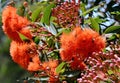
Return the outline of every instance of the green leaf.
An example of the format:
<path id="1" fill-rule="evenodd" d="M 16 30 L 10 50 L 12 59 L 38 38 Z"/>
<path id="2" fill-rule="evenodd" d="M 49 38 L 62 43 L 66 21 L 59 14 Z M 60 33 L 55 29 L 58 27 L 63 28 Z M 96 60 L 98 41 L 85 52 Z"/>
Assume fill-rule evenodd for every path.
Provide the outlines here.
<path id="1" fill-rule="evenodd" d="M 54 21 L 58 18 L 51 16 L 50 18 L 50 22 L 52 22 L 55 26 L 59 25 Z"/>
<path id="2" fill-rule="evenodd" d="M 29 40 L 27 37 L 22 34 L 18 32 L 19 36 L 21 39 L 21 40 L 26 41 L 24 40 Z"/>
<path id="3" fill-rule="evenodd" d="M 91 24 L 91 28 L 94 30 L 99 33 L 100 28 L 98 23 L 95 19 L 91 18 L 90 17 Z"/>
<path id="4" fill-rule="evenodd" d="M 102 23 L 108 21 L 105 19 L 103 19 L 99 17 L 94 17 L 96 18 L 92 18 L 98 23 Z M 84 24 L 90 24 L 91 23 L 90 19 L 86 19 L 88 20 L 84 20 Z"/>
<path id="5" fill-rule="evenodd" d="M 95 9 L 99 8 L 101 5 L 97 5 L 99 6 L 96 6 L 87 10 L 88 11 L 83 12 L 80 16 L 84 16 L 84 15 L 88 14 Z"/>
<path id="6" fill-rule="evenodd" d="M 66 63 L 65 62 L 61 62 L 63 63 L 60 63 L 58 67 L 56 68 L 56 72 L 59 74 L 61 71 L 62 73 L 64 68 L 62 67 L 64 67 Z"/>
<path id="7" fill-rule="evenodd" d="M 54 3 L 50 4 L 49 4 L 45 9 L 43 13 L 43 15 L 41 19 L 41 22 L 46 24 L 49 25 L 50 24 L 50 20 L 51 10 L 55 5 Z"/>
<path id="8" fill-rule="evenodd" d="M 83 2 L 80 6 L 81 9 L 83 13 L 86 11 L 85 4 Z M 84 16 L 86 15 L 85 13 Z"/>
<path id="9" fill-rule="evenodd" d="M 48 48 L 49 47 L 53 47 L 55 44 L 54 39 L 51 37 L 47 39 Z"/>
<path id="10" fill-rule="evenodd" d="M 110 26 L 112 27 L 108 27 L 104 32 L 105 34 L 108 33 L 120 33 L 120 26 Z"/>
<path id="11" fill-rule="evenodd" d="M 40 39 L 38 36 L 34 38 L 34 42 L 37 44 L 39 43 Z"/>
<path id="12" fill-rule="evenodd" d="M 114 34 L 109 38 L 108 37 L 107 41 L 112 41 L 117 39 L 118 38 L 116 34 Z"/>
<path id="13" fill-rule="evenodd" d="M 67 33 L 65 34 L 69 34 L 71 31 L 71 29 L 70 28 L 66 28 L 65 30 L 64 28 L 62 32 Z"/>
<path id="14" fill-rule="evenodd" d="M 34 10 L 31 16 L 31 18 L 33 22 L 36 21 L 36 20 L 38 17 L 40 13 L 42 8 L 40 7 L 39 7 L 35 10 Z"/>
<path id="15" fill-rule="evenodd" d="M 71 29 L 69 28 L 63 28 L 57 33 L 56 37 L 58 37 L 63 33 L 69 34 L 71 31 Z"/>
<path id="16" fill-rule="evenodd" d="M 111 14 L 116 15 L 120 15 L 120 11 L 114 11 L 116 12 L 111 12 Z"/>
<path id="17" fill-rule="evenodd" d="M 107 20 L 97 17 L 95 18 L 94 18 L 97 23 L 101 23 L 106 21 Z"/>

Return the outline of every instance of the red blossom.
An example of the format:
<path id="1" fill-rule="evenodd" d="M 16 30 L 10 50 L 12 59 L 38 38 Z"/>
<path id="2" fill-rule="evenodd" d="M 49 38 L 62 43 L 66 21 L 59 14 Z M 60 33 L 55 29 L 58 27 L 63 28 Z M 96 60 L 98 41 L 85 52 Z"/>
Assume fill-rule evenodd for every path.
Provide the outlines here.
<path id="1" fill-rule="evenodd" d="M 45 71 L 46 69 L 48 73 L 52 75 L 57 75 L 56 70 L 55 72 L 57 65 L 58 67 L 58 60 L 52 60 L 45 62 L 41 65 L 45 68 Z"/>
<path id="2" fill-rule="evenodd" d="M 36 49 L 37 51 L 36 46 L 34 42 L 26 43 L 25 42 L 21 43 L 14 41 L 12 41 L 11 44 L 10 49 L 10 53 L 12 57 L 13 61 L 17 63 L 24 68 L 30 71 L 36 71 L 40 69 L 40 63 L 41 63 L 39 59 L 38 52 L 37 54 Z"/>
<path id="3" fill-rule="evenodd" d="M 58 83 L 59 81 L 58 76 L 57 78 L 56 68 L 58 65 L 58 60 L 51 60 L 44 62 L 42 65 L 45 71 L 49 76 L 49 80 L 48 83 Z"/>
<path id="4" fill-rule="evenodd" d="M 84 70 L 86 66 L 85 63 L 77 58 L 74 58 L 72 62 L 70 63 L 70 67 L 74 70 Z"/>
<path id="5" fill-rule="evenodd" d="M 61 43 L 61 48 L 60 55 L 63 61 L 75 61 L 80 62 L 78 61 L 82 61 L 86 58 L 92 54 L 92 52 L 96 52 L 101 51 L 104 47 L 105 49 L 105 39 L 96 32 L 91 29 L 87 28 L 82 29 L 79 27 L 78 27 L 74 29 L 71 33 L 67 34 L 64 33 L 61 37 L 60 41 Z M 72 59 L 76 59 L 77 60 L 72 60 Z M 75 63 L 77 62 L 75 62 L 73 62 Z"/>
<path id="6" fill-rule="evenodd" d="M 27 25 L 31 23 L 27 20 L 27 19 L 16 14 L 17 11 L 16 8 L 9 6 L 7 6 L 3 11 L 2 15 L 3 29 L 3 30 L 7 36 L 11 38 L 12 40 L 19 41 L 20 43 L 21 40 L 18 34 L 18 32 L 19 32 L 31 39 L 32 37 L 31 33 L 30 33 L 29 29 L 26 28 Z"/>

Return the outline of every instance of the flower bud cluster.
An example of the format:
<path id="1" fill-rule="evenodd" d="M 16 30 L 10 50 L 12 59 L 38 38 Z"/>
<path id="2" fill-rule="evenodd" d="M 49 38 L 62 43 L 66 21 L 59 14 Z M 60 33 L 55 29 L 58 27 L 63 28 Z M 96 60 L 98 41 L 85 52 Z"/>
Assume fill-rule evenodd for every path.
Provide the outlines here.
<path id="1" fill-rule="evenodd" d="M 88 66 L 85 71 L 85 73 L 81 73 L 81 78 L 78 79 L 78 83 L 92 83 L 105 82 L 109 82 L 107 81 L 114 83 L 118 83 L 120 80 L 120 55 L 119 53 L 120 45 L 112 45 L 111 50 L 112 48 L 112 50 L 104 52 L 100 52 L 96 53 L 94 52 L 91 57 L 89 57 L 86 61 L 86 63 Z M 116 46 L 116 50 L 115 48 Z"/>
<path id="2" fill-rule="evenodd" d="M 62 27 L 66 27 L 64 28 L 68 27 L 72 27 L 77 25 L 75 24 L 79 24 L 79 19 L 80 21 L 79 16 L 79 5 L 80 7 L 79 2 L 77 3 L 76 4 L 75 0 L 74 0 L 70 2 L 66 1 L 57 5 L 53 10 L 52 13 L 53 16 L 57 18 L 56 22 Z"/>

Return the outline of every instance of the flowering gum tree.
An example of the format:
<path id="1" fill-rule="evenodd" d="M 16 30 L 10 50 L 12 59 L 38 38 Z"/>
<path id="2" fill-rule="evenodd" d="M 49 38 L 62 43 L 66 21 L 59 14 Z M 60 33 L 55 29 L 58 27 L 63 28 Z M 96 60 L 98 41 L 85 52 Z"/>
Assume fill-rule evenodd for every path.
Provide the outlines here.
<path id="1" fill-rule="evenodd" d="M 48 83 L 97 83 L 101 82 L 114 83 L 119 83 L 120 79 L 120 63 L 119 65 L 120 59 L 120 45 L 119 47 L 120 35 L 119 37 L 120 25 L 116 26 L 112 23 L 110 26 L 104 25 L 108 21 L 104 16 L 104 15 L 100 17 L 99 14 L 94 14 L 96 11 L 99 12 L 100 8 L 105 6 L 105 2 L 100 2 L 96 0 L 95 3 L 96 6 L 87 7 L 87 2 L 83 0 L 68 0 L 70 1 L 57 0 L 43 1 L 32 3 L 30 2 L 35 2 L 33 0 L 22 2 L 20 7 L 14 5 L 14 6 L 10 4 L 3 9 L 2 14 L 3 31 L 11 40 L 10 49 L 10 53 L 12 60 L 22 67 L 24 69 L 32 73 L 33 76 L 29 77 L 25 80 L 29 82 L 39 83 L 43 82 Z M 111 12 L 115 14 L 119 16 L 117 12 Z M 109 2 L 107 5 L 110 7 Z M 109 9 L 109 13 L 111 13 Z"/>

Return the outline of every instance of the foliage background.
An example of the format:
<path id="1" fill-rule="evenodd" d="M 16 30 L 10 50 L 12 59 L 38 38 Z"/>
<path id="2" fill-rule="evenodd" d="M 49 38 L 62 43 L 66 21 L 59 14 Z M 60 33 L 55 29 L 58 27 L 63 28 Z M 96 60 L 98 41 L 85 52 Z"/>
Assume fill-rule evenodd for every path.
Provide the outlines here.
<path id="1" fill-rule="evenodd" d="M 30 74 L 27 74 L 29 73 L 20 67 L 20 66 L 13 62 L 9 54 L 9 51 L 10 39 L 7 38 L 7 36 L 5 36 L 2 30 L 2 26 L 1 17 L 2 10 L 4 7 L 5 6 L 10 2 L 13 1 L 13 0 L 0 0 L 0 82 L 5 83 L 16 83 L 16 81 L 22 79 L 23 81 L 25 77 L 30 76 Z M 99 5 L 99 3 L 107 1 L 106 2 L 108 3 L 106 4 L 102 7 L 101 7 L 100 11 L 88 12 L 90 13 L 88 17 L 96 17 L 94 16 L 98 14 L 92 14 L 95 13 L 101 13 L 101 15 L 106 15 L 104 16 L 102 17 L 105 19 L 107 19 L 107 21 L 101 25 L 103 28 L 107 28 L 105 26 L 109 27 L 109 26 L 117 24 L 115 23 L 119 24 L 120 14 L 120 5 L 119 0 L 81 0 L 81 1 L 85 3 L 85 4 L 88 8 L 88 9 L 92 8 L 91 9 L 98 5 Z M 24 1 L 29 1 L 29 2 L 33 1 L 34 4 L 36 2 L 41 0 L 14 0 L 16 3 L 20 3 Z M 113 15 L 111 16 L 112 15 L 107 15 L 108 14 L 111 12 L 116 12 L 114 11 L 118 11 L 118 14 Z M 89 21 L 86 21 L 86 23 L 89 23 Z M 117 3 L 115 2 L 117 1 Z M 115 5 L 117 6 L 114 6 Z"/>

